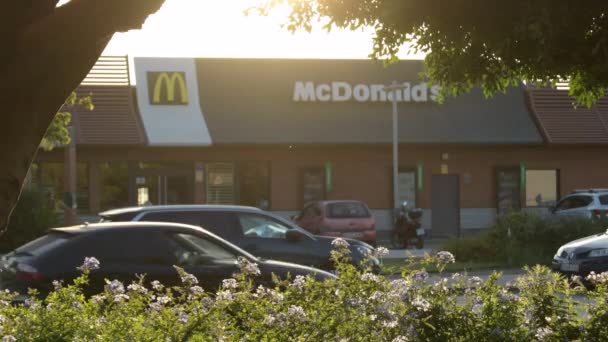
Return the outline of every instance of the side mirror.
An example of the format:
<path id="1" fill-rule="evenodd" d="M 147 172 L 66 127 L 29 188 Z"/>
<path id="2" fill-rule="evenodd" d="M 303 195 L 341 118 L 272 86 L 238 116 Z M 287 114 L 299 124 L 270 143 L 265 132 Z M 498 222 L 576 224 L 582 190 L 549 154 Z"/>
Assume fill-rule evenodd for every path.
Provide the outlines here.
<path id="1" fill-rule="evenodd" d="M 291 229 L 286 232 L 286 240 L 291 242 L 295 242 L 299 241 L 303 238 L 303 234 L 297 230 L 295 229 Z"/>

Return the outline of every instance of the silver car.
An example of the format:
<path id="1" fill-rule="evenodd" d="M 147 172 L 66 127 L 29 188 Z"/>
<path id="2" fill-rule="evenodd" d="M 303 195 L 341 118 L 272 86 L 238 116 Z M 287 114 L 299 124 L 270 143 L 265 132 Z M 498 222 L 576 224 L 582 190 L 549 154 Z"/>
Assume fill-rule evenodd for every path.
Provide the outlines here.
<path id="1" fill-rule="evenodd" d="M 563 197 L 555 206 L 550 208 L 551 213 L 557 216 L 566 217 L 582 217 L 591 219 L 605 217 L 608 213 L 608 189 L 586 189 L 582 190 L 575 190 L 570 194 Z"/>

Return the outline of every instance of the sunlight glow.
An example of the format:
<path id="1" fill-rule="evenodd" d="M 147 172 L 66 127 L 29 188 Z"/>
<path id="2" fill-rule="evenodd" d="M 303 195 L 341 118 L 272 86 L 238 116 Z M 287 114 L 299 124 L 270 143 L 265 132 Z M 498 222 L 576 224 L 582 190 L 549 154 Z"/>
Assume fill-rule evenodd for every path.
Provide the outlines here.
<path id="1" fill-rule="evenodd" d="M 167 0 L 160 11 L 148 18 L 142 29 L 116 34 L 103 54 L 110 55 L 150 56 L 161 57 L 215 57 L 254 58 L 345 58 L 354 59 L 367 58 L 372 49 L 372 30 L 364 30 L 356 32 L 337 30 L 328 33 L 320 28 L 315 28 L 312 33 L 302 32 L 292 34 L 280 26 L 285 20 L 286 12 L 274 11 L 268 18 L 255 15 L 246 16 L 243 11 L 259 2 L 255 0 L 232 0 L 228 1 L 210 0 Z M 407 55 L 405 49 L 399 58 L 422 58 L 422 55 Z"/>

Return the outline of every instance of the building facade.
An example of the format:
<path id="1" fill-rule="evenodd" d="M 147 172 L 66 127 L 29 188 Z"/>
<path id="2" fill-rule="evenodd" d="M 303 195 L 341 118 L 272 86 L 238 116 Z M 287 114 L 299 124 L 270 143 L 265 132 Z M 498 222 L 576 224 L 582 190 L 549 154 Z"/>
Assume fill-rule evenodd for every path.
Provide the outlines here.
<path id="1" fill-rule="evenodd" d="M 488 99 L 479 90 L 437 103 L 438 87 L 420 81 L 421 61 L 402 61 L 385 68 L 380 62 L 360 60 L 202 59 L 135 58 L 131 65 L 125 57 L 102 57 L 77 91 L 81 95 L 91 94 L 96 109 L 92 111 L 73 110 L 77 159 L 78 202 L 80 215 L 94 214 L 102 210 L 129 205 L 202 203 L 253 205 L 289 217 L 307 202 L 322 199 L 355 199 L 367 202 L 377 219 L 379 232 L 390 230 L 393 208 L 391 95 L 383 87 L 395 81 L 403 86 L 394 96 L 398 104 L 399 167 L 398 197 L 424 209 L 424 223 L 435 237 L 461 235 L 490 226 L 499 215 L 518 209 L 546 211 L 560 196 L 576 188 L 607 187 L 608 115 L 602 101 L 592 109 L 576 109 L 565 92 L 551 89 L 529 89 L 522 85 Z M 62 192 L 64 173 L 64 151 L 60 148 L 40 155 L 33 176 L 36 183 L 50 191 Z"/>

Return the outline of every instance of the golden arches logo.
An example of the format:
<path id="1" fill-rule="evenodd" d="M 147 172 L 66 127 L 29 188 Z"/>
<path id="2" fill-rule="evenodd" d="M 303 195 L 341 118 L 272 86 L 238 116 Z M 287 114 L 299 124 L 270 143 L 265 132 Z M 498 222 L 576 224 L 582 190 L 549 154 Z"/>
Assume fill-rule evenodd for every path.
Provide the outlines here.
<path id="1" fill-rule="evenodd" d="M 188 104 L 188 95 L 186 81 L 184 72 L 155 72 L 149 74 L 149 79 L 154 85 L 151 98 L 153 104 L 171 104 L 184 105 Z M 179 91 L 179 100 L 176 99 L 176 91 Z M 164 94 L 164 98 L 160 95 L 163 95 L 163 89 L 165 90 Z"/>

